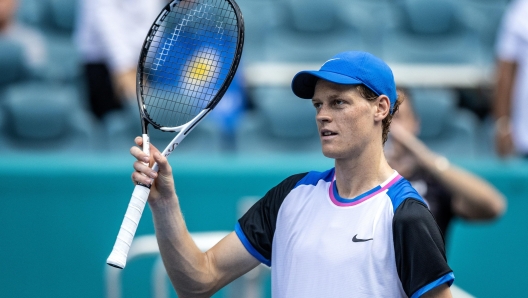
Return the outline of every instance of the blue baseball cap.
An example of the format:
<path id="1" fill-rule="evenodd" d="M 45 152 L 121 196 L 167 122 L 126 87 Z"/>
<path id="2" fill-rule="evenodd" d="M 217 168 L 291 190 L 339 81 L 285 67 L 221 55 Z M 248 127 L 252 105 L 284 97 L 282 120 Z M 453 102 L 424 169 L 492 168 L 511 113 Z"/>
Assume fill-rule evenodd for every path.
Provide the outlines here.
<path id="1" fill-rule="evenodd" d="M 337 54 L 323 64 L 319 71 L 301 71 L 294 76 L 291 86 L 295 95 L 301 98 L 310 99 L 313 97 L 316 83 L 319 78 L 336 84 L 353 85 L 363 84 L 379 96 L 384 94 L 389 98 L 391 106 L 391 114 L 397 98 L 396 91 L 396 87 L 392 71 L 388 65 L 383 61 L 370 53 L 358 51 L 350 51 Z"/>

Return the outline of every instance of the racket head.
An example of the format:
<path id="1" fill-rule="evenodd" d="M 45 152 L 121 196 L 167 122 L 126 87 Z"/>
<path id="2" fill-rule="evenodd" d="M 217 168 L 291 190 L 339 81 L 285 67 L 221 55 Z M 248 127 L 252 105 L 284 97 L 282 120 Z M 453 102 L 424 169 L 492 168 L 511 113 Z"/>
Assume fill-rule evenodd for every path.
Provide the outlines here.
<path id="1" fill-rule="evenodd" d="M 155 128 L 176 128 L 190 121 L 204 109 L 213 109 L 225 93 L 234 77 L 241 58 L 244 40 L 244 23 L 241 11 L 236 2 L 229 0 L 174 0 L 165 6 L 152 25 L 142 47 L 138 63 L 137 80 L 137 96 L 141 117 Z"/>

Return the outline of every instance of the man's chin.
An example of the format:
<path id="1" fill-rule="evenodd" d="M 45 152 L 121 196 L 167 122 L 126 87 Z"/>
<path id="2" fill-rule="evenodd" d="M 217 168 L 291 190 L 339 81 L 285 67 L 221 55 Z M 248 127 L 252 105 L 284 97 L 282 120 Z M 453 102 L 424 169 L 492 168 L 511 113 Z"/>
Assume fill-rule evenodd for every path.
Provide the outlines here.
<path id="1" fill-rule="evenodd" d="M 341 158 L 343 154 L 335 151 L 336 150 L 327 149 L 323 148 L 322 151 L 323 155 L 328 158 L 337 159 Z"/>

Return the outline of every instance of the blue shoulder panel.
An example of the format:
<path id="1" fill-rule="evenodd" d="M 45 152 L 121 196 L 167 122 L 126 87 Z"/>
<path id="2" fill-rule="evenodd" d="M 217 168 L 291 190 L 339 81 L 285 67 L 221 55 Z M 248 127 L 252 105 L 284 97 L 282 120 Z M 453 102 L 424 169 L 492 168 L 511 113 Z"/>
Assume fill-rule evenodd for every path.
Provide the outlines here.
<path id="1" fill-rule="evenodd" d="M 324 172 L 320 172 L 312 171 L 305 175 L 302 179 L 298 181 L 294 188 L 295 188 L 301 185 L 317 185 L 317 183 L 321 180 L 323 180 L 327 182 L 331 182 L 334 176 L 334 168 L 333 168 Z"/>
<path id="2" fill-rule="evenodd" d="M 424 203 L 427 207 L 427 203 L 424 200 L 406 179 L 403 178 L 390 187 L 387 193 L 391 200 L 393 205 L 393 211 L 395 212 L 399 205 L 405 200 L 409 198 L 413 198 Z"/>
<path id="3" fill-rule="evenodd" d="M 271 260 L 267 259 L 258 252 L 251 244 L 244 233 L 238 222 L 237 222 L 235 226 L 235 232 L 238 237 L 248 252 L 259 261 L 269 267 L 271 267 Z"/>

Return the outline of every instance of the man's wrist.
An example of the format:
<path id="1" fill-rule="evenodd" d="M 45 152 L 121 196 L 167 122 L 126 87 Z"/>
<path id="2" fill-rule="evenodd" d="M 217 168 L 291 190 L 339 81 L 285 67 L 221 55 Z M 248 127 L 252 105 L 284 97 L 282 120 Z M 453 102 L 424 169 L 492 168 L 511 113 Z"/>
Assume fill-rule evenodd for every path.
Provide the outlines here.
<path id="1" fill-rule="evenodd" d="M 448 159 L 446 157 L 442 156 L 437 156 L 434 161 L 434 164 L 437 171 L 441 173 L 446 171 L 450 167 L 450 163 Z"/>
<path id="2" fill-rule="evenodd" d="M 173 208 L 179 208 L 179 203 L 178 199 L 176 195 L 171 196 L 173 197 L 161 197 L 154 199 L 149 199 L 148 202 L 150 207 L 153 211 L 158 210 L 167 210 Z"/>

